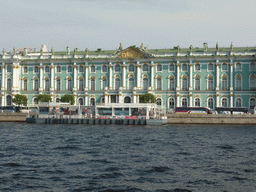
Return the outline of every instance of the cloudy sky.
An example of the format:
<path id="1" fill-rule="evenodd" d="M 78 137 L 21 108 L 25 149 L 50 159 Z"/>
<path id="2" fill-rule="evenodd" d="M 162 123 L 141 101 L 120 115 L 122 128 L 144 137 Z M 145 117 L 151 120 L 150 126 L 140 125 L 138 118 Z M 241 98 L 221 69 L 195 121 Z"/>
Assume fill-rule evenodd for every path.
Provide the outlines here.
<path id="1" fill-rule="evenodd" d="M 49 51 L 52 46 L 57 51 L 65 50 L 68 45 L 73 50 L 74 48 L 94 50 L 98 48 L 107 49 L 117 49 L 121 42 L 125 48 L 132 45 L 139 45 L 143 42 L 149 49 L 164 48 L 171 48 L 178 45 L 181 47 L 188 47 L 192 45 L 195 47 L 202 47 L 203 43 L 207 42 L 210 47 L 215 47 L 217 41 L 221 47 L 229 47 L 231 42 L 236 46 L 256 46 L 256 2 L 253 0 L 1 0 L 0 41 L 0 49 L 12 50 L 14 48 L 33 47 L 39 50 L 42 44 L 46 44 Z"/>

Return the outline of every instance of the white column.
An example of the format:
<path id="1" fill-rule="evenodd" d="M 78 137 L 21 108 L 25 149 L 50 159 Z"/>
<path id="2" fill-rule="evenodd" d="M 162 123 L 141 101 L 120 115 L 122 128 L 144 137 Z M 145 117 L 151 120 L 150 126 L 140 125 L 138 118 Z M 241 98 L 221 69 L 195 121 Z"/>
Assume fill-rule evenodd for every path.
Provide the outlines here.
<path id="1" fill-rule="evenodd" d="M 230 107 L 233 107 L 233 93 L 231 93 L 230 96 Z"/>
<path id="2" fill-rule="evenodd" d="M 5 95 L 3 94 L 1 94 L 2 104 L 2 106 L 5 106 Z"/>
<path id="3" fill-rule="evenodd" d="M 219 64 L 217 59 L 216 64 L 216 90 L 219 90 Z"/>
<path id="4" fill-rule="evenodd" d="M 112 87 L 112 65 L 110 62 L 109 67 L 109 88 L 111 91 Z"/>
<path id="5" fill-rule="evenodd" d="M 189 106 L 192 107 L 193 106 L 192 93 L 190 93 L 189 96 Z"/>
<path id="6" fill-rule="evenodd" d="M 105 103 L 108 103 L 108 95 L 106 93 L 104 96 Z"/>
<path id="7" fill-rule="evenodd" d="M 43 91 L 43 67 L 41 62 L 40 64 L 40 68 L 39 66 L 40 70 L 40 84 L 39 91 Z"/>
<path id="8" fill-rule="evenodd" d="M 76 91 L 77 89 L 77 67 L 75 62 L 73 67 L 74 69 L 74 84 L 73 91 Z"/>
<path id="9" fill-rule="evenodd" d="M 180 90 L 180 79 L 179 81 L 180 77 L 180 71 L 179 67 L 180 67 L 179 61 L 177 61 L 177 75 L 176 79 L 177 85 L 176 90 Z"/>
<path id="10" fill-rule="evenodd" d="M 191 61 L 189 65 L 190 69 L 190 83 L 189 90 L 193 90 L 192 87 L 193 87 L 192 82 L 193 81 L 192 74 L 193 67 L 191 66 L 193 66 L 192 61 Z"/>
<path id="11" fill-rule="evenodd" d="M 151 90 L 154 90 L 154 66 L 155 66 L 152 60 L 150 67 L 151 65 Z"/>
<path id="12" fill-rule="evenodd" d="M 1 90 L 3 90 L 4 92 L 5 88 L 5 65 L 3 62 L 2 67 L 2 85 Z M 2 103 L 3 103 L 3 102 L 2 101 Z"/>
<path id="13" fill-rule="evenodd" d="M 233 63 L 231 59 L 230 64 L 230 89 L 232 92 L 233 88 Z"/>
<path id="14" fill-rule="evenodd" d="M 136 94 L 133 94 L 133 103 L 136 103 Z"/>
<path id="15" fill-rule="evenodd" d="M 85 68 L 85 90 L 88 90 L 88 65 L 86 65 Z M 88 95 L 87 98 L 88 100 Z"/>
<path id="16" fill-rule="evenodd" d="M 88 94 L 83 95 L 85 96 L 85 105 L 88 106 Z"/>
<path id="17" fill-rule="evenodd" d="M 139 95 L 137 95 L 136 98 L 136 103 L 139 103 Z"/>
<path id="18" fill-rule="evenodd" d="M 13 92 L 16 88 L 16 78 L 17 76 L 16 71 L 16 67 L 14 62 L 12 67 L 13 69 L 12 85 L 12 90 Z"/>
<path id="19" fill-rule="evenodd" d="M 123 79 L 123 89 L 126 89 L 126 66 L 124 61 L 122 66 L 123 72 L 122 76 L 123 75 L 122 77 Z"/>
<path id="20" fill-rule="evenodd" d="M 51 69 L 51 86 L 50 91 L 54 91 L 55 88 L 54 83 L 54 65 L 52 62 L 50 67 Z"/>
<path id="21" fill-rule="evenodd" d="M 176 106 L 179 107 L 180 107 L 180 95 L 178 94 L 176 94 Z"/>
<path id="22" fill-rule="evenodd" d="M 137 63 L 137 88 L 140 89 L 141 89 L 140 81 L 141 71 L 140 73 L 141 66 L 138 61 Z"/>
<path id="23" fill-rule="evenodd" d="M 216 94 L 216 107 L 219 107 L 219 94 Z"/>

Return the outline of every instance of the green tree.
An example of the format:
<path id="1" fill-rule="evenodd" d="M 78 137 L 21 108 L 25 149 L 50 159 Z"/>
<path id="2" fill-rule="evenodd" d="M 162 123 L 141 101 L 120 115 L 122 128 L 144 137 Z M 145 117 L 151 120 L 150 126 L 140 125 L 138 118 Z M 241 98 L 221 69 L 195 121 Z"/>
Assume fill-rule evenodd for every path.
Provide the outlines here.
<path id="1" fill-rule="evenodd" d="M 51 96 L 49 95 L 41 95 L 43 94 L 37 96 L 38 101 L 43 102 L 51 102 Z"/>
<path id="2" fill-rule="evenodd" d="M 141 95 L 139 97 L 139 102 L 142 103 L 156 103 L 156 99 L 154 95 L 150 93 L 145 93 L 147 94 Z"/>
<path id="3" fill-rule="evenodd" d="M 69 103 L 70 102 L 72 106 L 75 102 L 74 97 L 74 96 L 69 94 L 65 94 L 65 95 L 61 97 L 61 102 L 64 102 Z"/>
<path id="4" fill-rule="evenodd" d="M 27 96 L 19 94 L 15 95 L 15 96 L 12 100 L 12 102 L 19 106 L 23 105 L 26 106 L 27 104 L 28 99 Z"/>

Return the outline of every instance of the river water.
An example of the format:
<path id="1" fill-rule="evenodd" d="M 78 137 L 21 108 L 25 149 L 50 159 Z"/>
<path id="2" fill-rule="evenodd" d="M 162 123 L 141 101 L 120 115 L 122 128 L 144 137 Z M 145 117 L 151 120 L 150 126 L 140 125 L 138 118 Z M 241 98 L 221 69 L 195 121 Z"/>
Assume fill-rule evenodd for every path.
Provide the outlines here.
<path id="1" fill-rule="evenodd" d="M 100 125 L 42 125 L 19 123 L 0 123 L 0 191 L 104 191 L 131 191 L 175 192 L 202 191 L 256 191 L 256 126 L 206 125 L 182 125 L 148 126 Z"/>

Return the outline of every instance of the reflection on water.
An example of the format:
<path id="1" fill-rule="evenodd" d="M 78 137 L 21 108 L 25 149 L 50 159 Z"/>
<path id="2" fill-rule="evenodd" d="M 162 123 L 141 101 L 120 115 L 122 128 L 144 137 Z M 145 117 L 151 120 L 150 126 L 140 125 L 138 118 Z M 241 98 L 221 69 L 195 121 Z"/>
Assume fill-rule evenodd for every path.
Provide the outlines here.
<path id="1" fill-rule="evenodd" d="M 158 191 L 256 191 L 256 165 L 255 161 L 256 147 L 256 126 L 177 125 L 155 126 L 136 126 L 104 125 L 100 126 L 88 125 L 37 125 L 18 123 L 1 123 L 0 128 L 0 189 L 4 191 Z"/>

